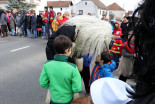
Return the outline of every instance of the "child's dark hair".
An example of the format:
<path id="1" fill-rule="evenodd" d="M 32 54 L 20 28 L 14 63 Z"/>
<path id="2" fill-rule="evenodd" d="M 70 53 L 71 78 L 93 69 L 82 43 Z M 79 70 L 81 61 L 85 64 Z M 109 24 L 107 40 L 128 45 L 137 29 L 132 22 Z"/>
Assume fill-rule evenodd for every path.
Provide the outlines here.
<path id="1" fill-rule="evenodd" d="M 53 45 L 54 49 L 57 54 L 64 54 L 66 49 L 73 47 L 72 46 L 72 41 L 67 37 L 63 35 L 61 35 L 57 37 L 54 39 Z"/>
<path id="2" fill-rule="evenodd" d="M 136 56 L 134 64 L 134 68 L 133 70 L 136 77 L 138 83 L 137 84 L 136 93 L 131 93 L 133 98 L 135 99 L 146 96 L 154 92 L 155 92 L 155 12 L 155 0 L 144 0 L 143 4 L 140 5 L 135 11 L 132 18 L 134 22 L 135 16 L 135 14 L 139 12 L 141 13 L 141 17 L 138 23 L 134 24 L 134 34 L 135 38 Z"/>
<path id="3" fill-rule="evenodd" d="M 104 60 L 104 63 L 106 63 L 110 62 L 113 58 L 109 51 L 103 51 L 101 54 L 101 60 Z"/>

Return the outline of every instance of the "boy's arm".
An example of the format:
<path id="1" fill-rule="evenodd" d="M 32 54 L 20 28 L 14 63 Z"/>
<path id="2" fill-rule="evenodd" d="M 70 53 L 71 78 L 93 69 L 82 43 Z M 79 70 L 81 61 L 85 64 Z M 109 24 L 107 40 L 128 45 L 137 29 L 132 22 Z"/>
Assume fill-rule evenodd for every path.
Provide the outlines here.
<path id="1" fill-rule="evenodd" d="M 93 69 L 90 77 L 89 85 L 91 86 L 92 82 L 93 82 L 93 78 L 95 73 L 94 74 L 96 67 L 99 65 L 97 64 L 96 64 Z"/>
<path id="2" fill-rule="evenodd" d="M 113 62 L 109 64 L 111 72 L 113 72 L 115 70 L 116 66 L 116 62 L 112 60 L 110 61 Z"/>
<path id="3" fill-rule="evenodd" d="M 49 88 L 49 79 L 45 70 L 46 70 L 45 65 L 44 66 L 42 72 L 40 76 L 39 83 L 40 81 L 40 86 L 47 89 Z"/>
<path id="4" fill-rule="evenodd" d="M 109 77 L 114 78 L 114 77 L 110 69 L 109 68 L 106 68 L 102 69 L 102 70 L 100 74 L 100 77 L 98 78 Z"/>
<path id="5" fill-rule="evenodd" d="M 79 72 L 77 66 L 75 70 L 73 70 L 72 83 L 72 89 L 74 93 L 77 93 L 81 91 L 82 89 L 82 81 L 81 76 Z"/>
<path id="6" fill-rule="evenodd" d="M 134 57 L 134 54 L 128 53 L 124 47 L 122 50 L 122 55 L 125 57 Z"/>

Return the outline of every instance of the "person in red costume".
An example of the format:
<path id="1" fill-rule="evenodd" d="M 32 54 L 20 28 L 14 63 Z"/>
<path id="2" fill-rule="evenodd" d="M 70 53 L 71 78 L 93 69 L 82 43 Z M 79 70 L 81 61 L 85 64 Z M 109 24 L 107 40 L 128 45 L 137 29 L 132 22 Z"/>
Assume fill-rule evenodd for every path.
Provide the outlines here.
<path id="1" fill-rule="evenodd" d="M 47 34 L 48 39 L 50 37 L 49 26 L 49 14 L 48 7 L 46 6 L 44 7 L 45 13 L 44 20 L 45 26 L 45 30 Z"/>
<path id="2" fill-rule="evenodd" d="M 115 37 L 113 45 L 110 51 L 113 55 L 113 59 L 116 63 L 116 67 L 117 65 L 118 67 L 119 59 L 121 56 L 122 52 L 122 48 L 123 42 L 121 38 L 122 34 L 122 32 L 121 31 L 117 31 L 114 35 L 115 35 Z"/>
<path id="3" fill-rule="evenodd" d="M 113 33 L 115 35 L 117 31 L 121 31 L 122 33 L 122 28 L 120 26 L 119 22 L 115 22 L 115 25 Z"/>
<path id="4" fill-rule="evenodd" d="M 49 9 L 50 10 L 48 20 L 49 18 L 49 30 L 50 28 L 53 34 L 54 32 L 52 27 L 52 23 L 54 19 L 56 16 L 56 14 L 54 10 L 53 11 L 53 6 L 50 6 Z"/>
<path id="5" fill-rule="evenodd" d="M 70 15 L 69 12 L 66 12 L 64 13 L 62 18 L 64 19 L 60 20 L 60 19 L 57 20 L 60 25 L 67 21 L 68 20 Z"/>

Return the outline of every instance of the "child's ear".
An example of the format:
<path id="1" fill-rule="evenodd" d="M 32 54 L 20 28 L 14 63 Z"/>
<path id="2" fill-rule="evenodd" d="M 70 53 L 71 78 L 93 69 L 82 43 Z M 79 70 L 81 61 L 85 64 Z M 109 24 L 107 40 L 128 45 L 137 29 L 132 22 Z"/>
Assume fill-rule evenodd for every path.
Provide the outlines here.
<path id="1" fill-rule="evenodd" d="M 65 53 L 68 53 L 70 50 L 70 48 L 69 48 L 65 50 Z"/>
<path id="2" fill-rule="evenodd" d="M 67 52 L 69 52 L 71 48 L 66 49 L 69 51 Z"/>
<path id="3" fill-rule="evenodd" d="M 104 60 L 101 60 L 102 63 L 104 63 Z"/>
<path id="4" fill-rule="evenodd" d="M 67 48 L 65 51 L 65 55 L 68 51 L 68 50 Z"/>

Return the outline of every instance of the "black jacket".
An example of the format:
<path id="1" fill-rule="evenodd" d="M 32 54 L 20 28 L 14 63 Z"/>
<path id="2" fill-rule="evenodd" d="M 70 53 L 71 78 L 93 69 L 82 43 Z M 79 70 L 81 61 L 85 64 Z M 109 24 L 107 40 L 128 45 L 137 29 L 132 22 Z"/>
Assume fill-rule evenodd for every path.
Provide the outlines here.
<path id="1" fill-rule="evenodd" d="M 37 15 L 37 28 L 42 28 L 43 24 L 43 21 L 41 16 L 39 15 Z"/>
<path id="2" fill-rule="evenodd" d="M 49 38 L 47 43 L 46 52 L 47 60 L 52 60 L 54 57 L 55 53 L 53 47 L 53 42 L 56 37 L 63 34 L 64 35 L 71 39 L 72 43 L 73 42 L 75 41 L 74 37 L 75 39 L 74 35 L 75 37 L 75 32 L 76 26 L 63 26 L 61 27 Z"/>
<path id="3" fill-rule="evenodd" d="M 26 27 L 27 29 L 31 29 L 31 16 L 27 16 L 25 17 L 26 19 L 25 18 Z"/>
<path id="4" fill-rule="evenodd" d="M 127 23 L 122 22 L 121 24 L 122 32 L 123 36 L 122 37 L 123 42 L 127 41 L 128 37 L 128 33 L 130 28 L 132 27 L 132 23 L 127 22 Z"/>
<path id="5" fill-rule="evenodd" d="M 150 94 L 147 96 L 137 99 L 131 101 L 126 104 L 155 104 L 155 92 L 151 93 L 153 94 Z"/>

